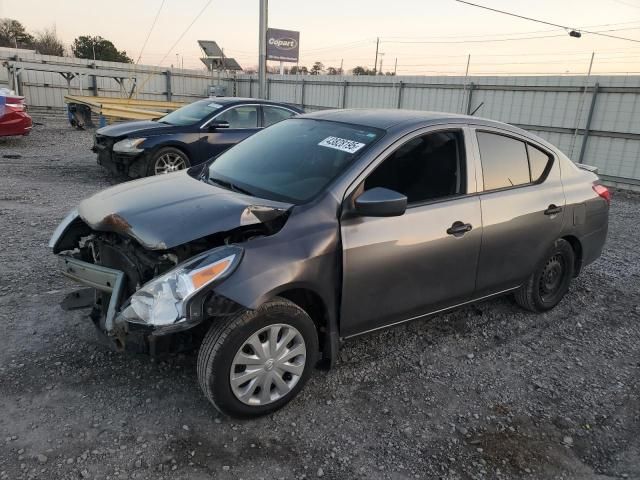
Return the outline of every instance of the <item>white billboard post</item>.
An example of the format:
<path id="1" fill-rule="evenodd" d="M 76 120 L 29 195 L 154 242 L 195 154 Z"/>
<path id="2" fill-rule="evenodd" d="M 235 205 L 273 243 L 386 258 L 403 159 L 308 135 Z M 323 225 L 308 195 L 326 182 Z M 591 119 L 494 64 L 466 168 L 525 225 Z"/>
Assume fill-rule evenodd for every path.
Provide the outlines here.
<path id="1" fill-rule="evenodd" d="M 259 55 L 258 78 L 258 98 L 266 98 L 266 40 L 268 21 L 268 0 L 260 0 L 259 25 Z"/>

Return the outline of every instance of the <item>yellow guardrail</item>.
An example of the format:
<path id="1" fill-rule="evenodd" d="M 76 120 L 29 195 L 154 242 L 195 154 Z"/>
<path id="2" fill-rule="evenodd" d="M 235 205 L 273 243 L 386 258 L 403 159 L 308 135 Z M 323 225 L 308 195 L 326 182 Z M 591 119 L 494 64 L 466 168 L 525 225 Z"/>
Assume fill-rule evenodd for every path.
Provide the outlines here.
<path id="1" fill-rule="evenodd" d="M 64 95 L 64 102 L 68 104 L 83 105 L 91 109 L 93 113 L 106 117 L 109 119 L 144 120 L 158 118 L 185 105 L 185 103 L 179 102 L 133 99 L 88 96 Z"/>

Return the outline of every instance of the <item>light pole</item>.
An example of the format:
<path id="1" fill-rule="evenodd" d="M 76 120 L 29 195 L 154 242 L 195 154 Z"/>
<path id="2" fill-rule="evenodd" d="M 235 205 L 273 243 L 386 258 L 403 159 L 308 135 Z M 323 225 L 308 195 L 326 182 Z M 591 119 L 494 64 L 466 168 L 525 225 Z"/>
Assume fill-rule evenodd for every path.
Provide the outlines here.
<path id="1" fill-rule="evenodd" d="M 268 22 L 268 0 L 260 0 L 259 25 L 259 56 L 258 79 L 259 86 L 258 91 L 258 98 L 266 98 L 266 34 Z"/>

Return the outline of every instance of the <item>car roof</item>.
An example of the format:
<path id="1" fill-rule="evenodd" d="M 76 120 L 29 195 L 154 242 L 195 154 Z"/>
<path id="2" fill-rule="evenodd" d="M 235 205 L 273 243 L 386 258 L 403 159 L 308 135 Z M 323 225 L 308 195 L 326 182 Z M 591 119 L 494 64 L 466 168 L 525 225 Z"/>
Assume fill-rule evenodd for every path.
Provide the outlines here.
<path id="1" fill-rule="evenodd" d="M 210 97 L 203 99 L 197 101 L 201 102 L 211 102 L 219 104 L 225 106 L 233 104 L 251 103 L 252 104 L 280 105 L 283 106 L 292 107 L 298 109 L 295 105 L 293 105 L 283 102 L 277 102 L 266 100 L 253 98 L 243 97 Z"/>
<path id="2" fill-rule="evenodd" d="M 523 132 L 520 128 L 497 121 L 473 116 L 442 112 L 395 109 L 342 109 L 340 110 L 324 110 L 302 115 L 297 118 L 309 118 L 327 120 L 355 124 L 363 126 L 387 130 L 397 126 L 408 127 L 415 126 L 417 127 L 443 123 L 468 123 L 476 125 L 483 125 L 509 129 L 514 131 Z"/>

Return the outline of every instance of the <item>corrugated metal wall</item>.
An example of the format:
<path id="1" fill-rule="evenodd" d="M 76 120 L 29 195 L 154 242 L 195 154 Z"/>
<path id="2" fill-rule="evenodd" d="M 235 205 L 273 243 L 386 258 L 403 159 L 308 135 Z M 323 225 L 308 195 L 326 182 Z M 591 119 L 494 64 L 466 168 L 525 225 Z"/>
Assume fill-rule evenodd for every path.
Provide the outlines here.
<path id="1" fill-rule="evenodd" d="M 189 102 L 207 95 L 209 86 L 213 83 L 210 75 L 203 71 L 182 69 L 169 69 L 151 66 L 89 60 L 70 57 L 59 57 L 25 53 L 19 53 L 19 60 L 15 60 L 15 49 L 0 49 L 0 62 L 10 62 L 14 65 L 25 66 L 20 74 L 20 83 L 22 87 L 22 93 L 27 99 L 29 104 L 38 107 L 64 108 L 63 96 L 68 93 L 89 95 L 93 93 L 93 77 L 87 67 L 91 68 L 99 75 L 95 77 L 99 96 L 116 97 L 127 96 L 135 83 L 137 87 L 137 99 L 166 100 L 170 84 L 171 100 Z M 71 72 L 79 67 L 83 74 L 72 79 L 70 83 L 57 71 L 39 71 L 28 69 L 32 63 L 40 63 L 43 67 L 50 66 L 52 70 L 67 70 Z M 7 67 L 0 69 L 0 84 L 10 85 L 15 89 Z M 121 84 L 114 78 L 98 76 L 106 72 L 115 73 L 121 80 Z"/>
<path id="2" fill-rule="evenodd" d="M 398 108 L 465 113 L 470 113 L 520 126 L 542 137 L 556 145 L 574 160 L 598 167 L 601 175 L 614 183 L 640 188 L 640 76 L 545 77 L 541 76 L 521 77 L 435 77 L 305 76 L 269 76 L 267 90 L 269 99 L 297 104 L 309 111 L 330 108 Z M 225 81 L 230 91 L 235 88 L 239 96 L 255 96 L 258 90 L 256 76 L 242 75 Z M 585 128 L 589 131 L 585 142 Z"/>
<path id="3" fill-rule="evenodd" d="M 561 76 L 503 77 L 457 77 L 321 76 L 270 75 L 267 88 L 269 99 L 301 105 L 308 111 L 330 108 L 396 108 L 469 113 L 502 121 L 523 127 L 555 144 L 574 160 L 596 166 L 609 181 L 640 188 L 640 76 L 593 76 L 589 78 Z M 13 85 L 6 62 L 26 65 L 19 76 L 23 91 L 30 106 L 53 108 L 64 107 L 63 96 L 68 90 L 73 94 L 92 94 L 93 77 L 87 74 L 71 79 L 70 87 L 59 72 L 29 70 L 28 65 L 36 63 L 54 70 L 79 68 L 86 73 L 89 66 L 99 73 L 111 73 L 121 78 L 122 86 L 113 78 L 96 76 L 99 96 L 126 96 L 136 81 L 138 98 L 164 100 L 171 94 L 171 100 L 188 102 L 208 95 L 208 87 L 218 80 L 199 70 L 164 69 L 159 67 L 46 56 L 20 52 L 16 62 L 16 50 L 0 48 L 0 62 L 5 62 L 5 68 L 0 68 L 0 85 Z M 258 89 L 256 75 L 240 75 L 235 78 L 221 79 L 230 96 L 256 97 Z M 590 131 L 585 143 L 585 130 Z"/>

